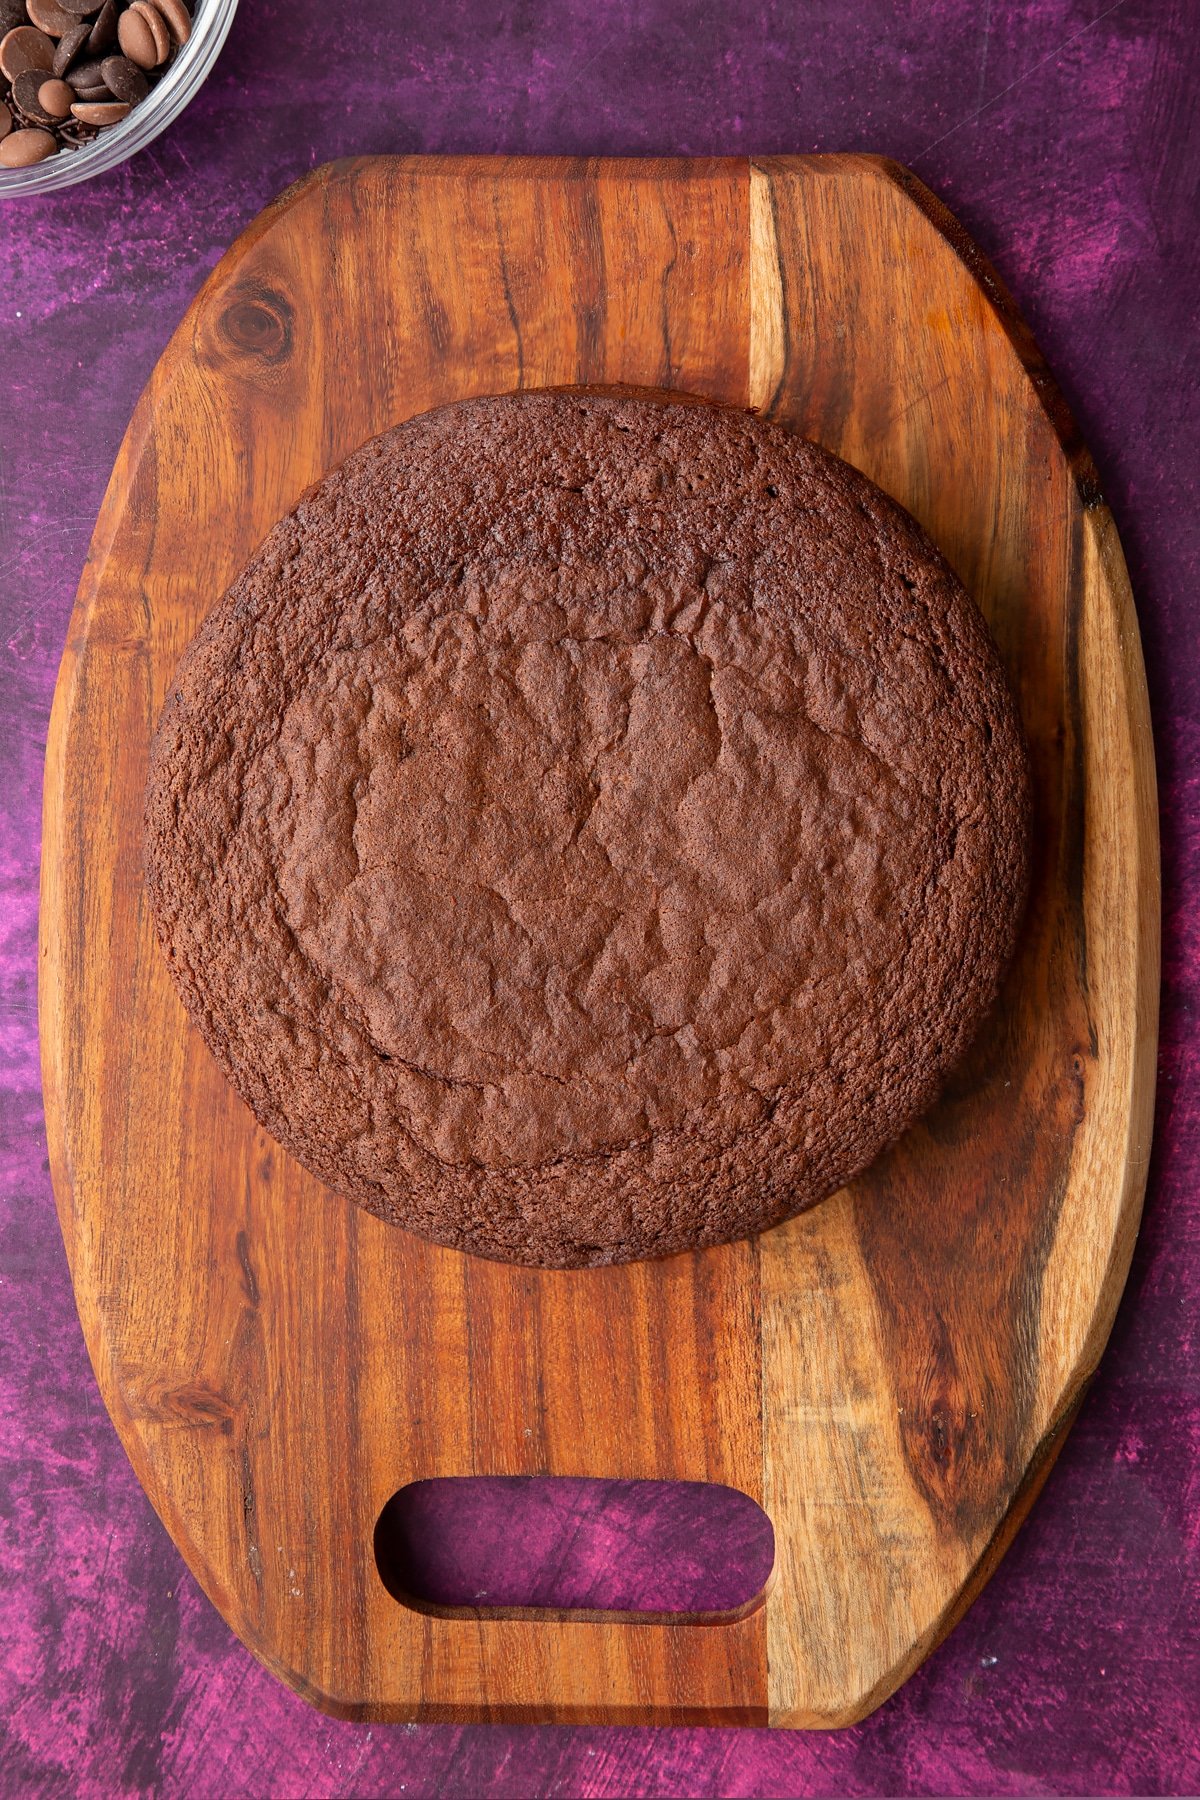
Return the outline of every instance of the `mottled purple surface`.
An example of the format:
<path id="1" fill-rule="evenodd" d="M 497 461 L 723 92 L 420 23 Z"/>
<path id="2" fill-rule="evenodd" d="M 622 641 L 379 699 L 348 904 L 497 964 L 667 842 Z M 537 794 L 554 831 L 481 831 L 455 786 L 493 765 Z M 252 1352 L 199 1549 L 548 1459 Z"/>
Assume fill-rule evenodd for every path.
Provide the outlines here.
<path id="1" fill-rule="evenodd" d="M 223 58 L 200 101 L 146 155 L 90 188 L 0 211 L 2 721 L 0 751 L 6 819 L 0 850 L 1 1295 L 0 1792 L 6 1795 L 723 1795 L 941 1793 L 1189 1793 L 1200 1787 L 1200 1054 L 1191 1035 L 1200 983 L 1200 718 L 1197 344 L 1200 27 L 1194 0 L 718 0 L 517 0 L 512 4 L 244 0 Z M 47 1175 L 36 1049 L 35 928 L 41 764 L 52 684 L 89 532 L 130 407 L 183 308 L 221 251 L 268 198 L 314 163 L 348 151 L 784 152 L 882 150 L 914 167 L 963 219 L 1015 291 L 1090 438 L 1123 534 L 1140 608 L 1156 726 L 1165 842 L 1165 983 L 1157 1141 L 1145 1224 L 1109 1355 L 1041 1501 L 993 1583 L 950 1640 L 873 1720 L 832 1736 L 684 1731 L 371 1728 L 327 1721 L 281 1688 L 241 1649 L 196 1589 L 141 1493 L 98 1400 L 74 1313 Z"/>
<path id="2" fill-rule="evenodd" d="M 390 1593 L 436 1606 L 547 1607 L 645 1613 L 723 1613 L 747 1606 L 764 1588 L 774 1561 L 774 1532 L 762 1508 L 737 1489 L 715 1483 L 492 1476 L 419 1480 L 408 1484 L 389 1500 L 376 1524 L 375 1562 Z"/>

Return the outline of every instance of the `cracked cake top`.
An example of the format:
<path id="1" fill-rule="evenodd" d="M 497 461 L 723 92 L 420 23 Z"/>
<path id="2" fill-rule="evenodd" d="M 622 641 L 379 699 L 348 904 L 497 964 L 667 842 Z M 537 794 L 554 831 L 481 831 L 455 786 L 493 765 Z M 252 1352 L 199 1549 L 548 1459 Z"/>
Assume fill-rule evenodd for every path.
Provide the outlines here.
<path id="1" fill-rule="evenodd" d="M 146 868 L 158 932 L 183 999 L 227 1075 L 270 1132 L 325 1181 L 388 1220 L 480 1254 L 554 1265 L 611 1262 L 723 1241 L 772 1225 L 842 1185 L 928 1105 L 989 1007 L 1013 943 L 1027 878 L 1028 768 L 1017 715 L 983 619 L 916 522 L 847 464 L 754 415 L 698 403 L 580 389 L 472 400 L 416 418 L 364 446 L 300 500 L 212 612 L 184 660 L 155 737 L 146 812 Z"/>

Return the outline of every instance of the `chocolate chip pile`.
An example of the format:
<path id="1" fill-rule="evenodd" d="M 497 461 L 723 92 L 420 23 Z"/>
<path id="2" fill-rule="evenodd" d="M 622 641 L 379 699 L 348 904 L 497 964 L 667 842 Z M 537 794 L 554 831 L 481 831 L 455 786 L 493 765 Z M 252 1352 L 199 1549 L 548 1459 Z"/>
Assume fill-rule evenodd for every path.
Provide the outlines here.
<path id="1" fill-rule="evenodd" d="M 164 73 L 190 35 L 192 20 L 187 0 L 0 0 L 0 167 L 17 168 L 31 166 L 65 149 L 79 148 L 126 117 Z"/>

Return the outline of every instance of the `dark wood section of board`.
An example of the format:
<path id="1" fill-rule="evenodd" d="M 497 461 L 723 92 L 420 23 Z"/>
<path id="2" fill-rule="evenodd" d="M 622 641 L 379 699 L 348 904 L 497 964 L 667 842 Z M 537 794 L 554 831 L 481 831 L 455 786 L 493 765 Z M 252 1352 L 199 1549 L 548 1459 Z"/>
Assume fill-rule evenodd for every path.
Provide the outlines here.
<path id="1" fill-rule="evenodd" d="M 648 162 L 411 158 L 331 164 L 282 197 L 228 252 L 168 346 L 130 426 L 94 536 L 56 696 L 47 770 L 41 1003 L 52 1168 L 81 1316 L 103 1395 L 146 1490 L 213 1601 L 253 1651 L 318 1705 L 374 1718 L 832 1724 L 863 1716 L 917 1664 L 989 1571 L 1046 1468 L 1107 1335 L 1132 1246 L 1148 1154 L 1157 981 L 1157 873 L 1152 760 L 1135 617 L 1114 532 L 1048 378 L 987 267 L 913 178 L 871 158 Z M 649 384 L 761 407 L 846 455 L 921 517 L 986 610 L 1013 678 L 1033 749 L 1038 799 L 1036 874 L 1029 923 L 1000 1008 L 938 1109 L 852 1190 L 756 1243 L 608 1271 L 539 1272 L 474 1261 L 388 1229 L 322 1189 L 257 1128 L 186 1023 L 154 941 L 140 876 L 141 799 L 150 731 L 185 643 L 258 541 L 308 484 L 366 437 L 427 407 L 471 394 L 570 382 Z M 777 1531 L 777 1571 L 758 1610 L 723 1625 L 420 1615 L 385 1591 L 371 1549 L 379 1509 L 409 1479 L 465 1473 L 687 1478 L 734 1484 L 767 1507 Z"/>

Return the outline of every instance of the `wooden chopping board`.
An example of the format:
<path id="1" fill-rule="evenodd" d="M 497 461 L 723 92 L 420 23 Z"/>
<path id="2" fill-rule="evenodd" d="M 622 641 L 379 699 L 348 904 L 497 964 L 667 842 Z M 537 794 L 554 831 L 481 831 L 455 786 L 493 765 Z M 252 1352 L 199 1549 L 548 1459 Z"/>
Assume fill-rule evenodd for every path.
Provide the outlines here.
<path id="1" fill-rule="evenodd" d="M 243 1641 L 286 1681 L 323 1708 L 374 1719 L 847 1724 L 877 1707 L 945 1634 L 994 1567 L 1057 1452 L 1108 1335 L 1135 1239 L 1152 1126 L 1160 912 L 1154 771 L 1139 635 L 1120 548 L 1089 459 L 1033 345 L 993 274 L 939 203 L 900 167 L 870 157 L 744 161 L 365 159 L 322 167 L 271 206 L 221 261 L 163 354 L 129 427 L 97 525 L 55 694 L 46 773 L 41 961 L 44 1079 L 54 1184 L 82 1322 L 103 1396 L 142 1483 L 202 1586 Z M 188 1025 L 155 943 L 140 873 L 140 815 L 149 737 L 178 659 L 209 607 L 300 490 L 365 438 L 412 413 L 472 394 L 571 382 L 653 384 L 759 407 L 852 460 L 919 517 L 982 605 L 1001 646 L 1031 739 L 1038 813 L 1034 893 L 1018 958 L 997 1011 L 939 1107 L 853 1189 L 759 1240 L 656 1263 L 564 1274 L 486 1264 L 389 1229 L 321 1188 L 259 1130 Z M 388 1496 L 416 1477 L 473 1473 L 676 1478 L 730 1482 L 762 1503 L 776 1527 L 776 1571 L 761 1606 L 730 1624 L 424 1616 L 391 1598 L 373 1562 L 372 1528 Z"/>

